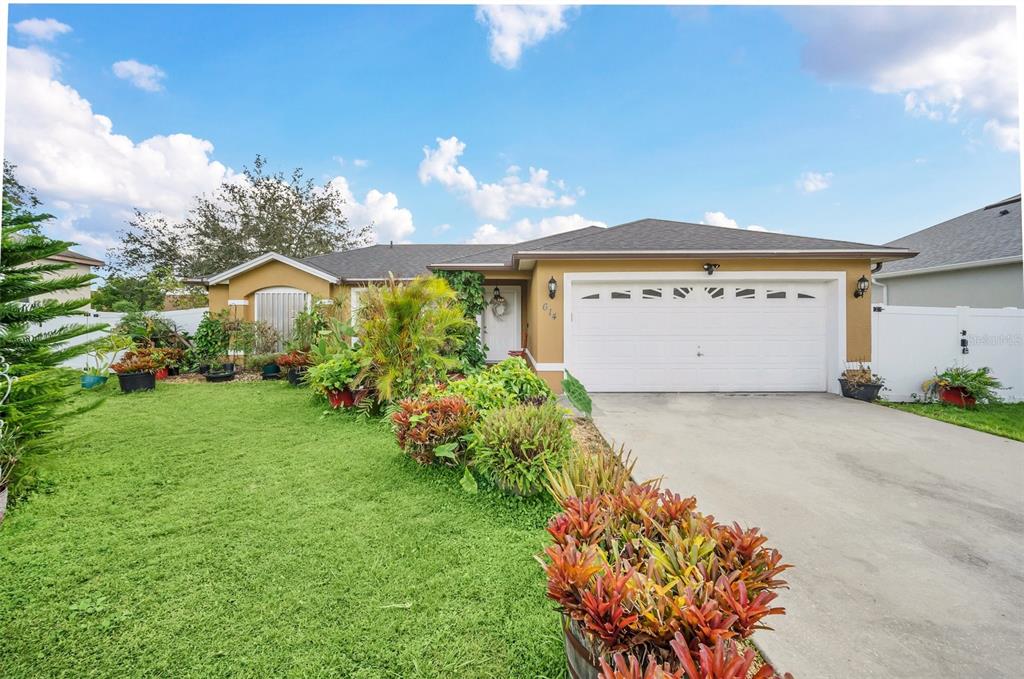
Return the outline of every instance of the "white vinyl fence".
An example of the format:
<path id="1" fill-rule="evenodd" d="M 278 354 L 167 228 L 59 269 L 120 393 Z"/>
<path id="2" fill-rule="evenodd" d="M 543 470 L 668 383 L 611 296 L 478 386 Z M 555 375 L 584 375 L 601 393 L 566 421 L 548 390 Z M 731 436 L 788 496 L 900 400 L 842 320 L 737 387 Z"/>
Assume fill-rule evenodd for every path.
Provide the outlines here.
<path id="1" fill-rule="evenodd" d="M 68 324 L 91 324 L 104 323 L 108 325 L 108 329 L 113 329 L 125 314 L 116 312 L 90 311 L 88 317 L 79 315 L 53 319 L 35 327 L 33 332 L 43 332 L 55 329 Z M 180 330 L 190 334 L 194 333 L 208 308 L 193 309 L 153 312 L 174 323 Z M 84 368 L 88 360 L 88 356 L 78 356 L 66 362 L 69 367 L 78 368 Z M 74 339 L 69 343 L 73 345 L 101 337 L 105 332 L 95 332 Z"/>
<path id="2" fill-rule="evenodd" d="M 872 329 L 872 370 L 885 378 L 888 389 L 882 395 L 891 401 L 911 401 L 913 394 L 922 394 L 921 384 L 938 372 L 955 365 L 973 368 L 988 367 L 1007 389 L 998 393 L 1007 401 L 1024 401 L 1024 310 L 1011 308 L 996 309 L 921 307 L 873 305 Z"/>

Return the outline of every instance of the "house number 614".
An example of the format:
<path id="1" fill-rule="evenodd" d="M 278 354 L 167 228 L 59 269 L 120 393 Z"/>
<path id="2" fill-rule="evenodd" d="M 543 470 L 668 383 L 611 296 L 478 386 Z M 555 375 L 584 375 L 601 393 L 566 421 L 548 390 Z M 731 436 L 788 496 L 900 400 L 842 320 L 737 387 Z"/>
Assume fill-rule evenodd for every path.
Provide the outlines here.
<path id="1" fill-rule="evenodd" d="M 542 308 L 547 314 L 551 319 L 557 319 L 557 314 L 554 309 L 550 307 L 549 303 L 545 302 L 542 306 Z"/>

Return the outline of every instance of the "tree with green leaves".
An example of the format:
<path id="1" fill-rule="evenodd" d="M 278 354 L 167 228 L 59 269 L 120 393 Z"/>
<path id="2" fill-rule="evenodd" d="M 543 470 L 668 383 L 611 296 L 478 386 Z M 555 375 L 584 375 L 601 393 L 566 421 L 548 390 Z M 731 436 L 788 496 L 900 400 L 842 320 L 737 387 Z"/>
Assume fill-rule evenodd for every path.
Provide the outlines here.
<path id="1" fill-rule="evenodd" d="M 241 176 L 226 179 L 213 194 L 195 196 L 193 207 L 182 221 L 136 209 L 127 229 L 119 233 L 121 244 L 109 252 L 109 267 L 122 275 L 139 275 L 159 268 L 182 278 L 197 277 L 224 270 L 270 251 L 296 258 L 301 258 L 354 248 L 367 243 L 371 225 L 353 227 L 344 216 L 345 199 L 341 188 L 333 184 L 318 185 L 298 168 L 288 176 L 268 171 L 266 159 L 258 155 L 251 167 L 244 167 Z"/>
<path id="2" fill-rule="evenodd" d="M 48 436 L 57 429 L 68 391 L 80 373 L 61 365 L 66 361 L 92 350 L 92 342 L 68 343 L 89 333 L 105 329 L 105 325 L 74 322 L 89 302 L 88 297 L 64 301 L 53 298 L 54 293 L 88 286 L 94 275 L 66 274 L 73 265 L 46 259 L 71 247 L 74 243 L 55 240 L 42 234 L 39 226 L 53 216 L 29 211 L 37 204 L 32 193 L 17 185 L 23 193 L 9 190 L 8 174 L 13 180 L 13 166 L 4 165 L 3 228 L 0 244 L 0 358 L 8 364 L 13 381 L 8 399 L 0 405 L 0 419 L 8 434 L 2 438 L 5 447 L 17 449 L 22 457 L 46 449 L 50 444 Z M 0 458 L 10 452 L 0 450 Z M 15 481 L 20 477 L 15 468 Z"/>
<path id="3" fill-rule="evenodd" d="M 92 294 L 92 307 L 102 311 L 158 311 L 164 309 L 166 297 L 169 292 L 183 290 L 193 291 L 184 286 L 181 281 L 164 269 L 155 269 L 142 276 L 133 276 L 111 275 Z M 194 293 L 187 297 L 192 304 L 189 308 L 205 305 L 205 294 Z"/>

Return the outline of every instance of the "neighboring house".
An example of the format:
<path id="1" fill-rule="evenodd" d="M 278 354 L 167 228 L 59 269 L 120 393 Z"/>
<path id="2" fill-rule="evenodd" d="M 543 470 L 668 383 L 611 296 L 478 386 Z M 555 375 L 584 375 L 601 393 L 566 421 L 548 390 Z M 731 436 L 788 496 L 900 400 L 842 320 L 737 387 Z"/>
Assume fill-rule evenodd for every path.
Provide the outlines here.
<path id="1" fill-rule="evenodd" d="M 873 301 L 889 305 L 946 307 L 967 306 L 981 308 L 1024 307 L 1024 265 L 1022 261 L 1022 225 L 1021 196 L 1017 195 L 890 242 L 887 246 L 911 249 L 920 253 L 914 259 L 887 263 L 874 276 Z"/>
<path id="2" fill-rule="evenodd" d="M 857 291 L 868 286 L 872 265 L 914 256 L 908 249 L 651 219 L 645 219 L 609 228 L 591 227 L 512 245 L 381 245 L 296 260 L 272 252 L 205 278 L 212 312 L 229 307 L 241 318 L 269 321 L 288 334 L 293 316 L 315 297 L 339 299 L 348 318 L 366 286 L 390 276 L 405 280 L 437 269 L 482 271 L 489 300 L 496 292 L 506 301 L 500 318 L 489 304 L 482 321 L 489 360 L 500 360 L 513 350 L 523 350 L 535 370 L 557 390 L 567 368 L 592 391 L 837 391 L 837 377 L 848 361 L 871 360 L 871 296 Z"/>
<path id="3" fill-rule="evenodd" d="M 47 263 L 71 264 L 70 268 L 55 272 L 44 274 L 46 279 L 62 277 L 92 274 L 94 268 L 101 268 L 106 264 L 102 261 L 70 250 L 66 250 L 40 261 Z M 32 297 L 27 301 L 42 301 L 46 299 L 54 299 L 60 302 L 83 299 L 91 299 L 91 285 L 85 285 L 74 289 L 56 291 L 50 294 Z M 82 310 L 89 310 L 91 306 L 87 305 Z"/>

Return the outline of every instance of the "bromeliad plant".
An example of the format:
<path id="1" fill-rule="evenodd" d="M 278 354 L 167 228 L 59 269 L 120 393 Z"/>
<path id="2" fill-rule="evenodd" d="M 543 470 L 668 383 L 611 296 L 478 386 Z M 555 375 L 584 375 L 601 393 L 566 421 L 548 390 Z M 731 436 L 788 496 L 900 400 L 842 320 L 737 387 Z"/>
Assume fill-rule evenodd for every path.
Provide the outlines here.
<path id="1" fill-rule="evenodd" d="M 777 590 L 787 584 L 779 577 L 788 567 L 757 529 L 723 525 L 697 511 L 695 498 L 683 498 L 650 482 L 631 485 L 621 491 L 583 498 L 569 497 L 561 500 L 562 512 L 551 519 L 547 529 L 554 542 L 541 561 L 548 580 L 547 596 L 558 603 L 575 631 L 581 632 L 603 659 L 619 652 L 635 658 L 639 666 L 655 663 L 678 667 L 681 661 L 673 653 L 673 642 L 700 658 L 703 646 L 717 649 L 720 644 L 747 638 L 759 629 L 767 629 L 765 618 L 784 613 L 784 609 L 773 605 Z M 726 677 L 732 674 L 706 673 L 695 676 Z"/>
<path id="2" fill-rule="evenodd" d="M 437 398 L 404 399 L 390 416 L 400 448 L 420 464 L 430 464 L 436 460 L 440 448 L 444 457 L 456 462 L 457 453 L 462 446 L 462 439 L 477 417 L 477 413 L 463 398 L 456 396 L 445 396 Z"/>

